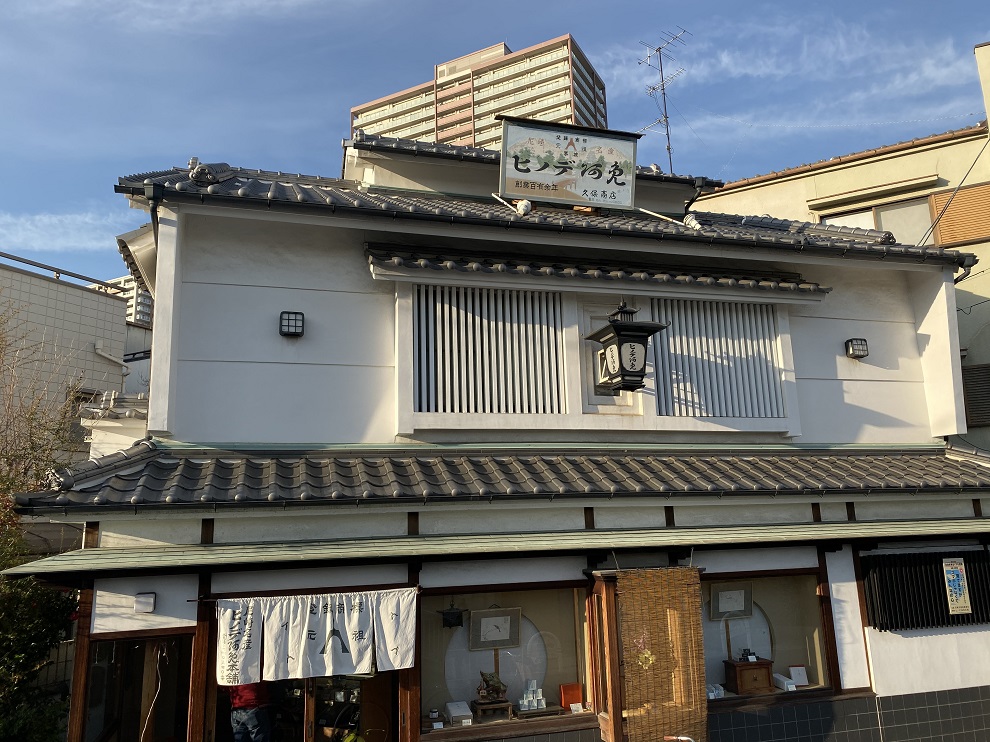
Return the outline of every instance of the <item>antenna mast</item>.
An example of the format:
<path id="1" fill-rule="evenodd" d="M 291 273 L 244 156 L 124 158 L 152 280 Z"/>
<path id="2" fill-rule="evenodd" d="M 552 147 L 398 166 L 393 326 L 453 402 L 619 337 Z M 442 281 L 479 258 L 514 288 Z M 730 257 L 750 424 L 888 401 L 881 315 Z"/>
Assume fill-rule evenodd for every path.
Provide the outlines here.
<path id="1" fill-rule="evenodd" d="M 681 67 L 669 74 L 665 75 L 664 68 L 664 62 L 677 62 L 668 50 L 670 46 L 685 45 L 684 35 L 693 35 L 688 31 L 678 26 L 680 30 L 676 33 L 662 31 L 660 35 L 662 40 L 659 45 L 653 46 L 643 41 L 639 42 L 649 50 L 647 56 L 638 61 L 640 65 L 644 64 L 658 71 L 660 79 L 658 83 L 647 87 L 647 94 L 653 99 L 661 113 L 661 117 L 639 131 L 648 130 L 659 124 L 664 127 L 667 142 L 666 147 L 668 154 L 669 172 L 673 175 L 672 154 L 669 120 L 667 112 L 667 99 L 666 88 L 675 79 L 686 71 Z"/>

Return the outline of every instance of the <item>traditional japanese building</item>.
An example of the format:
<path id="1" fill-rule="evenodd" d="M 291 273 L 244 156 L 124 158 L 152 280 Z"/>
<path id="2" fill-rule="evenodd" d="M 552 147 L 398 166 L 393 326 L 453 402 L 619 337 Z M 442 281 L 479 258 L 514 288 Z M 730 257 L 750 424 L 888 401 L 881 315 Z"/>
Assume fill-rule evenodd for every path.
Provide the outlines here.
<path id="1" fill-rule="evenodd" d="M 897 243 L 888 231 L 693 211 L 690 204 L 715 182 L 620 165 L 635 136 L 533 123 L 542 145 L 563 136 L 557 167 L 542 169 L 509 138 L 510 162 L 487 150 L 359 135 L 344 143 L 344 179 L 301 176 L 201 163 L 121 177 L 117 191 L 151 216 L 155 246 L 132 264 L 156 299 L 147 441 L 54 475 L 49 490 L 18 496 L 20 510 L 85 525 L 85 548 L 8 571 L 83 589 L 69 741 L 98 738 L 220 740 L 228 730 L 225 686 L 263 678 L 272 681 L 283 739 L 307 740 L 355 731 L 368 742 L 535 740 L 638 742 L 675 734 L 719 742 L 742 740 L 934 740 L 958 727 L 985 734 L 990 690 L 990 573 L 986 549 L 989 461 L 983 453 L 949 448 L 943 438 L 965 432 L 953 278 L 975 262 L 966 252 Z"/>

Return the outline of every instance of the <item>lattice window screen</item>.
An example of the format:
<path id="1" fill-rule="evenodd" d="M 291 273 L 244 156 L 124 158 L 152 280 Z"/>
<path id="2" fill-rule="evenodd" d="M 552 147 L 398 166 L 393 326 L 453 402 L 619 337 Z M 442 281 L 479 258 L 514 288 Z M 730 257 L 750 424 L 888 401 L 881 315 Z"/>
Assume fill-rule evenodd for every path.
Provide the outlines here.
<path id="1" fill-rule="evenodd" d="M 464 287 L 416 285 L 414 296 L 414 402 L 416 412 L 467 413 L 513 413 L 552 414 L 565 412 L 560 294 L 550 292 L 506 290 Z"/>
<path id="2" fill-rule="evenodd" d="M 654 337 L 654 348 L 658 414 L 664 416 L 761 418 L 786 417 L 783 400 L 776 314 L 773 305 L 670 299 L 658 299 L 653 302 L 654 319 L 661 322 L 670 322 L 670 326 Z"/>

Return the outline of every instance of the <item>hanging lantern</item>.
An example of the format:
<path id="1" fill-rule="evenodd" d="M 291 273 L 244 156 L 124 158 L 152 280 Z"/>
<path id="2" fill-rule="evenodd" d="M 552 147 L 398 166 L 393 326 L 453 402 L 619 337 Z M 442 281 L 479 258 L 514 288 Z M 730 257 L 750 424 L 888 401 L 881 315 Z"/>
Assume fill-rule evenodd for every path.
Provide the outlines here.
<path id="1" fill-rule="evenodd" d="M 617 396 L 621 391 L 633 391 L 643 388 L 649 339 L 670 324 L 632 320 L 638 309 L 629 309 L 623 301 L 614 313 L 609 315 L 609 323 L 588 335 L 586 339 L 603 345 L 597 354 L 598 377 L 595 389 L 596 394 Z"/>

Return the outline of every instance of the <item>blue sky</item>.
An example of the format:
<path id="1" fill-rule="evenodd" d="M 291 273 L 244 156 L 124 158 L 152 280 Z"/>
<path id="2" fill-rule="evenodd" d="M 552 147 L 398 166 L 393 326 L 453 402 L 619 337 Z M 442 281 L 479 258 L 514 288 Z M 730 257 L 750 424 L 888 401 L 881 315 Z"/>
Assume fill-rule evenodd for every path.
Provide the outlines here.
<path id="1" fill-rule="evenodd" d="M 610 127 L 635 132 L 659 116 L 644 88 L 658 80 L 655 72 L 637 63 L 645 51 L 640 42 L 657 43 L 664 32 L 687 28 L 686 45 L 674 47 L 672 67 L 686 70 L 669 87 L 675 172 L 732 180 L 973 124 L 985 118 L 972 47 L 990 40 L 990 13 L 982 0 L 846 2 L 636 2 L 481 2 L 292 0 L 7 0 L 0 33 L 0 250 L 102 279 L 125 273 L 113 237 L 146 221 L 112 190 L 118 176 L 184 165 L 191 156 L 246 167 L 325 175 L 338 175 L 349 107 L 431 79 L 433 65 L 503 40 L 513 51 L 570 32 L 606 81 Z M 639 164 L 667 163 L 662 133 L 646 133 L 639 146 Z"/>

